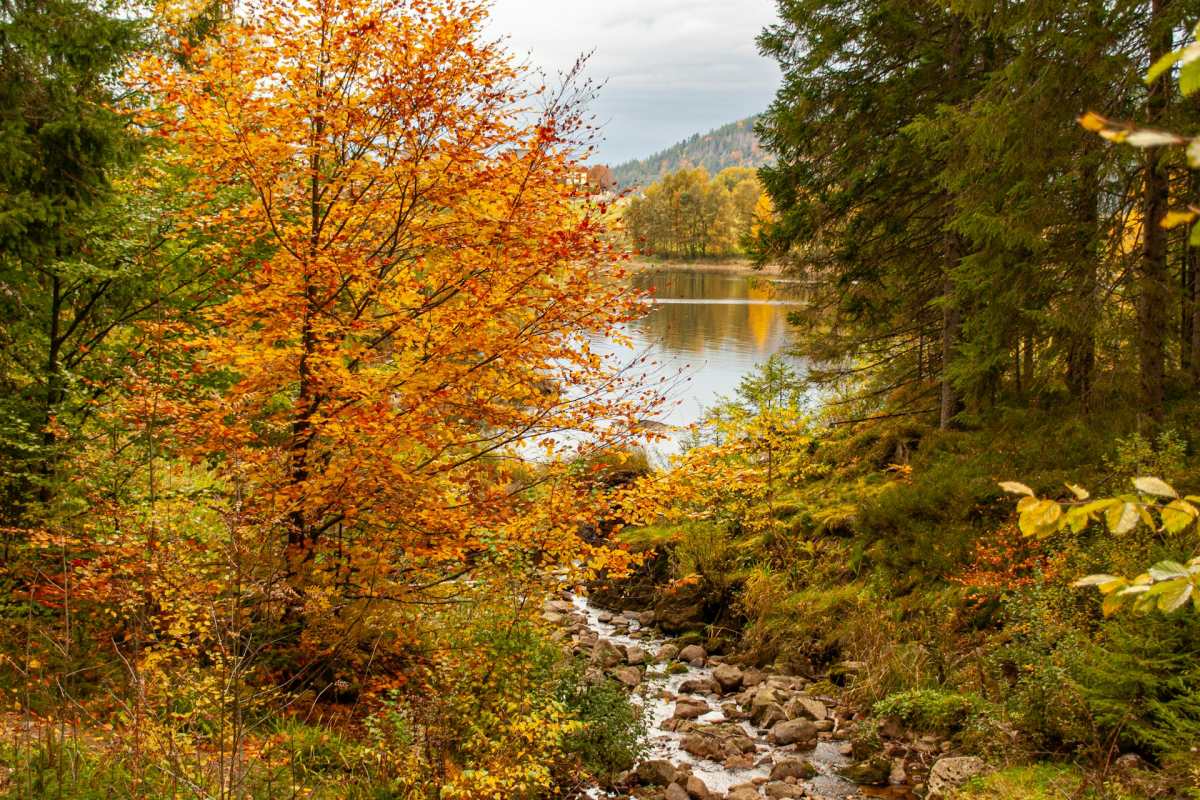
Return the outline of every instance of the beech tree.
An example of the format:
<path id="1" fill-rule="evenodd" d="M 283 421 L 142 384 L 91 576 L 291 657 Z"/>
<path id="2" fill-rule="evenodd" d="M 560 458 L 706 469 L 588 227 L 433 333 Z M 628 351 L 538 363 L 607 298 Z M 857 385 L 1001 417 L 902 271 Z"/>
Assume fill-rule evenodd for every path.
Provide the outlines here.
<path id="1" fill-rule="evenodd" d="M 175 143 L 194 195 L 226 197 L 219 207 L 197 206 L 188 222 L 193 230 L 222 231 L 206 257 L 240 263 L 241 276 L 183 345 L 197 356 L 193 379 L 176 387 L 166 411 L 182 452 L 217 468 L 263 540 L 276 543 L 277 573 L 286 576 L 294 607 L 341 615 L 347 604 L 420 603 L 424 592 L 485 574 L 488 565 L 555 564 L 604 554 L 577 536 L 586 513 L 568 468 L 566 431 L 584 433 L 585 448 L 602 448 L 628 434 L 650 396 L 625 393 L 619 369 L 590 351 L 588 336 L 617 336 L 617 326 L 640 313 L 637 295 L 618 279 L 620 255 L 602 234 L 601 209 L 590 206 L 567 179 L 586 123 L 577 108 L 583 89 L 534 90 L 500 46 L 482 38 L 485 7 L 479 3 L 334 0 L 265 0 L 242 7 L 182 59 L 150 58 L 139 73 L 158 105 L 144 120 Z"/>

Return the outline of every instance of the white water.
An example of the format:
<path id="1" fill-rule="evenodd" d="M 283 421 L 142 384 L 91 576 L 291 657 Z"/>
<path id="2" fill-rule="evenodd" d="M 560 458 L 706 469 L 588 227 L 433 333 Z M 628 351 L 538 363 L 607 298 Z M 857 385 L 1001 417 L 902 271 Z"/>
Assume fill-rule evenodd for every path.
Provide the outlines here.
<path id="1" fill-rule="evenodd" d="M 810 761 L 820 774 L 802 783 L 813 795 L 826 798 L 847 798 L 856 795 L 858 787 L 839 776 L 835 770 L 849 763 L 849 759 L 841 754 L 839 742 L 820 740 L 814 750 L 798 751 L 793 747 L 775 747 L 749 721 L 739 723 L 756 745 L 755 763 L 766 760 L 764 764 L 750 769 L 727 769 L 721 764 L 695 757 L 680 748 L 683 734 L 662 730 L 661 725 L 673 717 L 677 699 L 684 697 L 706 701 L 713 710 L 699 718 L 698 722 L 721 722 L 726 720 L 719 706 L 719 698 L 711 695 L 681 693 L 680 688 L 687 681 L 712 677 L 712 668 L 687 666 L 686 670 L 668 676 L 665 663 L 654 661 L 654 655 L 667 640 L 649 635 L 636 638 L 618 632 L 613 625 L 600 621 L 599 617 L 605 611 L 592 605 L 586 598 L 577 595 L 572 598 L 573 605 L 586 619 L 587 627 L 612 644 L 639 647 L 647 652 L 646 677 L 636 691 L 646 711 L 648 738 L 645 760 L 664 759 L 678 766 L 688 765 L 693 775 L 703 780 L 710 791 L 719 796 L 734 786 L 768 777 L 772 762 L 785 757 L 799 757 Z M 636 621 L 630 621 L 630 632 L 638 631 L 640 626 Z"/>

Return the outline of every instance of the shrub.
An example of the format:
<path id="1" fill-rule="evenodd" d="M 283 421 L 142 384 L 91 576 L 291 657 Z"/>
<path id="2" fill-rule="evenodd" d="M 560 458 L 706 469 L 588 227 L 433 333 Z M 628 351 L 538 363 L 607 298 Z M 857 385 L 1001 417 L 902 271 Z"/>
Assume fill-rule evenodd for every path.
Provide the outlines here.
<path id="1" fill-rule="evenodd" d="M 1113 619 L 1101 630 L 1099 642 L 1091 647 L 1087 658 L 1081 660 L 1077 674 L 1087 704 L 1098 727 L 1116 737 L 1123 747 L 1137 750 L 1158 760 L 1186 751 L 1200 740 L 1200 617 L 1185 614 L 1174 617 L 1151 616 Z"/>
<path id="2" fill-rule="evenodd" d="M 989 706 L 984 700 L 976 695 L 936 689 L 919 689 L 894 694 L 875 704 L 872 712 L 879 717 L 896 717 L 909 727 L 920 731 L 950 733 L 961 731 L 974 717 L 989 712 Z"/>
<path id="3" fill-rule="evenodd" d="M 646 722 L 643 715 L 630 702 L 627 693 L 611 679 L 592 686 L 582 680 L 579 669 L 566 674 L 559 687 L 559 697 L 570 716 L 582 725 L 565 737 L 564 750 L 578 758 L 586 774 L 609 784 L 619 772 L 632 768 L 644 751 L 643 738 L 646 732 Z"/>

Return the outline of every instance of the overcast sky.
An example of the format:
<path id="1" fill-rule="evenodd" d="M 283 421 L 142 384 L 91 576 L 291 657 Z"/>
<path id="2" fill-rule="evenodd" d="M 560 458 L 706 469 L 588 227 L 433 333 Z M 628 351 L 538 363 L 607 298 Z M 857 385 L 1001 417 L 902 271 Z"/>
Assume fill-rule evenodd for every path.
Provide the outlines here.
<path id="1" fill-rule="evenodd" d="M 613 164 L 650 155 L 694 133 L 708 130 L 764 110 L 772 98 L 780 77 L 774 63 L 757 55 L 754 37 L 774 19 L 774 0 L 493 0 L 492 26 L 494 33 L 508 36 L 511 49 L 552 74 L 569 67 L 580 53 L 595 49 L 587 75 L 607 82 L 592 110 L 605 129 L 598 160 Z"/>

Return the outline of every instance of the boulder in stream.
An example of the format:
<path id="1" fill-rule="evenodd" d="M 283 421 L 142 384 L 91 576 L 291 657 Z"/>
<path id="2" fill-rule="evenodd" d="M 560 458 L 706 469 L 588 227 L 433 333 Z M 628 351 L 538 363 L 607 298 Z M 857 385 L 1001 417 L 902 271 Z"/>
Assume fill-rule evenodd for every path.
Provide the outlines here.
<path id="1" fill-rule="evenodd" d="M 783 800 L 787 798 L 802 798 L 806 797 L 806 792 L 801 786 L 780 781 L 773 781 L 764 785 L 763 790 L 766 796 L 775 800 Z"/>
<path id="2" fill-rule="evenodd" d="M 826 705 L 821 701 L 806 695 L 797 695 L 788 702 L 785 708 L 791 718 L 801 718 L 816 721 L 823 721 L 827 719 L 828 713 Z"/>
<path id="3" fill-rule="evenodd" d="M 642 673 L 637 667 L 625 666 L 613 670 L 612 675 L 619 682 L 629 688 L 635 688 L 641 683 L 642 677 Z"/>
<path id="4" fill-rule="evenodd" d="M 612 668 L 625 661 L 625 656 L 617 646 L 607 639 L 599 639 L 593 648 L 592 653 L 592 662 L 606 669 Z"/>
<path id="5" fill-rule="evenodd" d="M 642 762 L 636 767 L 636 774 L 641 784 L 651 786 L 666 786 L 673 783 L 678 776 L 678 771 L 669 761 L 662 759 L 655 759 Z"/>
<path id="6" fill-rule="evenodd" d="M 808 780 L 817 774 L 816 768 L 806 759 L 791 757 L 778 762 L 771 768 L 770 777 L 771 781 L 783 781 L 789 778 L 800 780 Z"/>
<path id="7" fill-rule="evenodd" d="M 737 691 L 742 686 L 743 676 L 742 670 L 735 666 L 727 664 L 722 664 L 713 669 L 713 679 L 719 684 L 722 691 L 726 693 Z"/>
<path id="8" fill-rule="evenodd" d="M 849 780 L 861 785 L 867 785 L 882 786 L 887 785 L 893 764 L 890 759 L 884 756 L 876 756 L 869 759 L 855 763 L 842 769 L 841 774 Z"/>
<path id="9" fill-rule="evenodd" d="M 818 732 L 811 721 L 798 719 L 780 722 L 772 728 L 768 738 L 773 745 L 784 746 L 795 744 L 799 749 L 810 749 L 816 746 L 818 737 Z"/>
<path id="10" fill-rule="evenodd" d="M 679 691 L 684 694 L 721 694 L 720 686 L 714 679 L 707 677 L 701 677 L 699 678 L 691 678 L 680 684 Z"/>
<path id="11" fill-rule="evenodd" d="M 703 699 L 685 697 L 679 699 L 676 704 L 673 717 L 677 718 L 688 719 L 695 719 L 711 711 L 710 706 Z"/>
<path id="12" fill-rule="evenodd" d="M 667 788 L 664 796 L 664 800 L 690 800 L 690 797 L 685 788 L 676 782 L 670 784 Z"/>
<path id="13" fill-rule="evenodd" d="M 686 779 L 685 787 L 687 794 L 691 800 L 710 800 L 713 796 L 704 781 L 697 776 L 691 775 Z"/>
<path id="14" fill-rule="evenodd" d="M 727 795 L 727 800 L 761 800 L 761 796 L 758 791 L 757 787 L 752 784 L 742 784 L 732 788 Z"/>
<path id="15" fill-rule="evenodd" d="M 707 657 L 705 649 L 699 645 L 693 644 L 687 646 L 680 650 L 678 656 L 679 660 L 687 662 L 698 667 L 703 666 L 704 662 Z"/>

